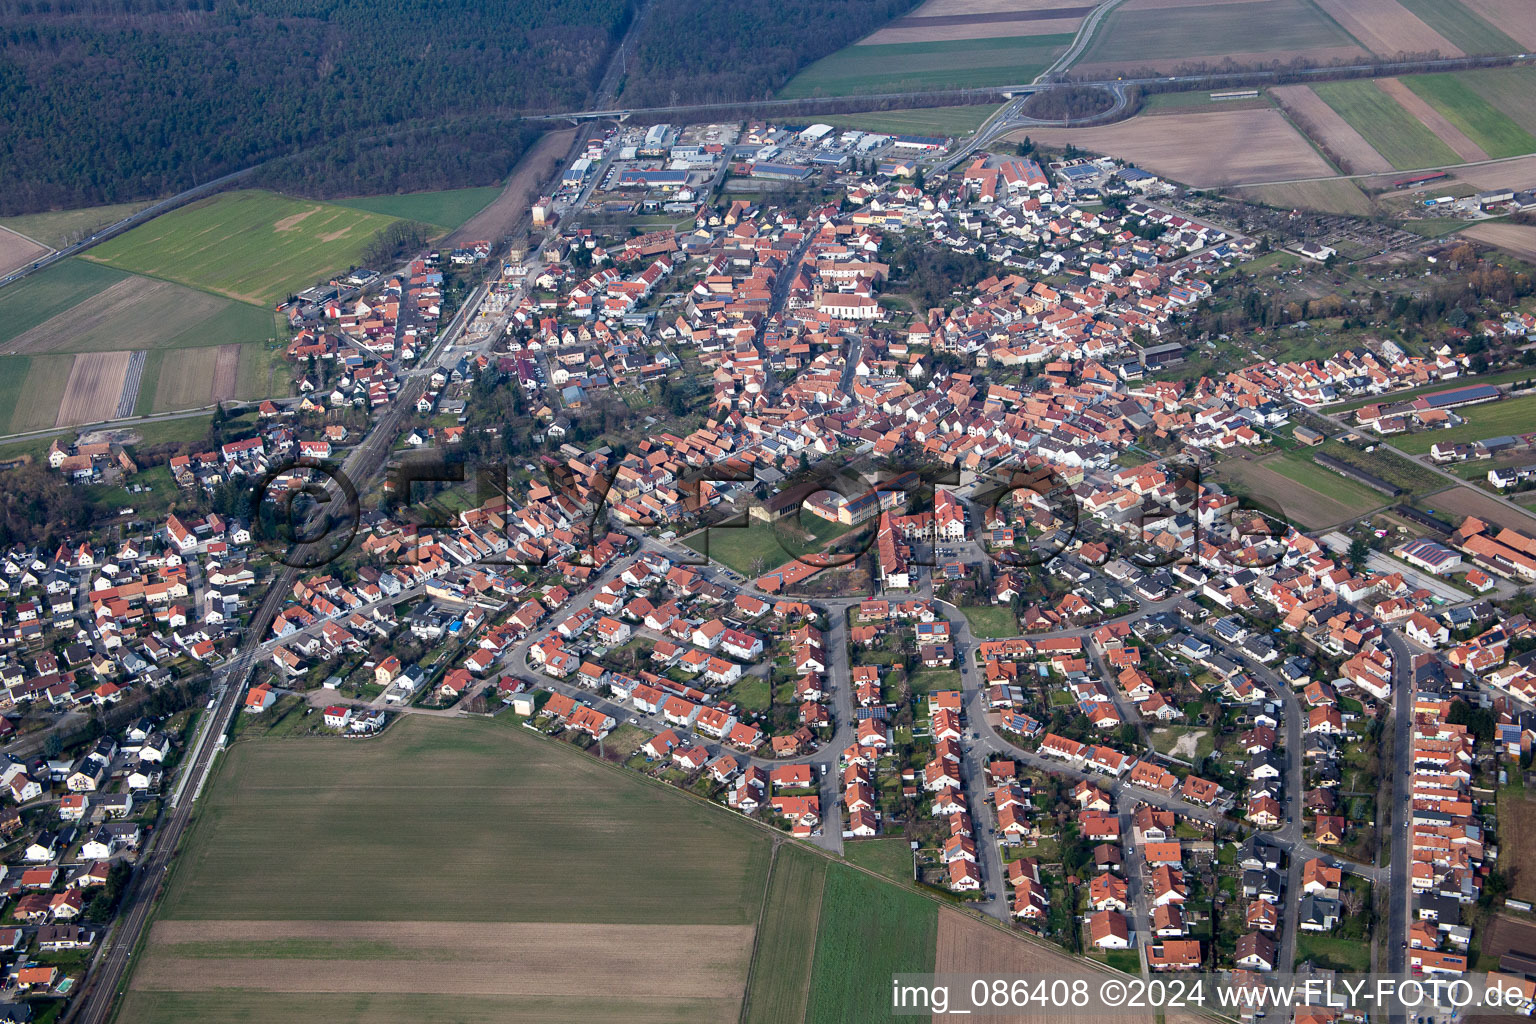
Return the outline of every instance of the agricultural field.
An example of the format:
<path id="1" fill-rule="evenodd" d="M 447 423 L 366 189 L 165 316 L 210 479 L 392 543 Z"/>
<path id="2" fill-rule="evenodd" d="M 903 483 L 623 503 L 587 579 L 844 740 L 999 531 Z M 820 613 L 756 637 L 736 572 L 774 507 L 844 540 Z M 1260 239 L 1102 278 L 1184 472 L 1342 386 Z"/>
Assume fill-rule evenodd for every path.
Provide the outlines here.
<path id="1" fill-rule="evenodd" d="M 1528 901 L 1536 901 L 1536 800 L 1521 787 L 1503 787 L 1498 791 L 1497 810 L 1499 829 L 1499 870 L 1512 879 L 1511 897 Z"/>
<path id="2" fill-rule="evenodd" d="M 889 134 L 913 134 L 958 137 L 975 131 L 997 108 L 991 105 L 940 107 L 825 116 L 824 122 L 835 126 Z"/>
<path id="3" fill-rule="evenodd" d="M 890 1020 L 890 978 L 893 973 L 929 973 L 934 970 L 939 908 L 933 901 L 913 891 L 882 882 L 846 865 L 834 864 L 828 869 L 823 890 L 805 1024 L 870 1024 Z"/>
<path id="4" fill-rule="evenodd" d="M 1269 93 L 1282 107 L 1296 125 L 1328 153 L 1347 172 L 1353 174 L 1391 171 L 1391 164 L 1367 142 L 1363 136 L 1309 87 L 1304 85 L 1290 85 L 1272 88 Z"/>
<path id="5" fill-rule="evenodd" d="M 1096 970 L 1091 961 L 1071 956 L 1043 943 L 1005 934 L 994 926 L 974 919 L 952 909 L 945 908 L 938 911 L 933 972 L 1002 977 L 1023 975 L 1042 976 L 1091 973 Z M 1097 1018 L 1089 1013 L 1064 1011 L 1058 1007 L 1039 1007 L 1024 1012 L 986 1017 L 1001 1024 L 1061 1024 L 1065 1021 L 1086 1024 Z M 1153 1024 L 1154 1016 L 1149 1012 L 1140 1016 L 1128 1013 L 1115 1015 L 1114 1019 L 1132 1024 Z M 1187 1024 L 1173 1014 L 1168 1014 L 1168 1024 Z M 937 1024 L 954 1018 L 933 1014 L 932 1021 Z"/>
<path id="6" fill-rule="evenodd" d="M 913 885 L 913 856 L 908 840 L 903 837 L 890 837 L 846 842 L 844 846 L 844 858 L 851 863 L 865 868 L 901 884 Z"/>
<path id="7" fill-rule="evenodd" d="M 0 290 L 0 348 L 9 353 L 14 349 L 10 344 L 14 339 L 116 283 L 128 279 L 128 275 L 78 259 L 71 259 L 52 266 L 43 271 Z"/>
<path id="8" fill-rule="evenodd" d="M 1536 152 L 1536 137 L 1489 101 L 1471 83 L 1452 73 L 1404 77 L 1400 81 L 1471 140 L 1486 157 L 1497 159 Z"/>
<path id="9" fill-rule="evenodd" d="M 469 220 L 498 196 L 502 190 L 499 185 L 434 192 L 360 197 L 332 201 L 335 205 L 434 226 L 449 231 L 457 228 Z"/>
<path id="10" fill-rule="evenodd" d="M 1446 57 L 1462 56 L 1462 51 L 1432 27 L 1416 16 L 1396 0 L 1317 0 L 1318 5 L 1353 37 L 1377 56 L 1394 57 L 1400 54 L 1438 53 Z"/>
<path id="11" fill-rule="evenodd" d="M 830 860 L 787 843 L 779 846 L 774 858 L 762 918 L 759 925 L 743 1017 L 744 1024 L 772 1024 L 804 1020 L 819 921 L 823 888 Z"/>
<path id="12" fill-rule="evenodd" d="M 1536 226 L 1509 222 L 1490 222 L 1473 225 L 1461 231 L 1461 236 L 1501 248 L 1528 261 L 1536 262 Z"/>
<path id="13" fill-rule="evenodd" d="M 1467 7 L 1518 42 L 1521 50 L 1536 50 L 1536 5 L 1532 5 L 1525 0 L 1461 0 Z"/>
<path id="14" fill-rule="evenodd" d="M 15 357 L 63 357 L 39 362 L 37 386 L 28 385 L 26 402 L 12 405 L 9 424 L 0 421 L 0 433 L 92 421 L 122 415 L 144 414 L 208 405 L 220 398 L 258 398 L 287 393 L 286 366 L 272 374 L 270 340 L 281 335 L 272 311 L 173 283 L 126 273 L 74 258 L 0 291 L 0 348 Z M 116 364 L 86 357 L 144 352 L 135 359 L 121 409 L 102 368 L 116 372 Z M 65 378 L 78 371 L 75 383 L 42 381 L 43 368 L 62 364 Z M 49 417 L 40 404 L 50 396 L 70 406 Z"/>
<path id="15" fill-rule="evenodd" d="M 25 266 L 49 254 L 49 248 L 28 237 L 0 226 L 0 277 Z"/>
<path id="16" fill-rule="evenodd" d="M 909 14 L 892 22 L 859 41 L 858 45 L 1044 35 L 1074 33 L 1094 4 L 1055 0 L 928 0 Z"/>
<path id="17" fill-rule="evenodd" d="M 1401 5 L 1450 42 L 1468 54 L 1511 54 L 1520 52 L 1526 48 L 1499 28 L 1472 9 L 1472 5 L 1460 0 L 1399 0 Z"/>
<path id="18" fill-rule="evenodd" d="M 1536 396 L 1525 396 L 1457 409 L 1454 414 L 1467 421 L 1462 425 L 1447 429 L 1423 431 L 1390 439 L 1393 446 L 1413 454 L 1426 454 L 1436 442 L 1450 443 L 1465 442 L 1504 435 L 1536 432 Z"/>
<path id="19" fill-rule="evenodd" d="M 30 356 L 0 356 L 0 378 L 16 381 L 14 404 L 4 407 L 9 409 L 8 421 L 4 425 L 7 432 L 17 433 L 54 427 L 75 356 L 54 354 Z"/>
<path id="20" fill-rule="evenodd" d="M 406 717 L 376 741 L 352 742 L 327 737 L 236 740 L 213 781 L 166 892 L 124 1010 L 124 1021 L 187 1020 L 218 989 L 217 1020 L 322 1019 L 337 996 L 378 998 L 380 1011 L 400 1012 L 422 996 L 485 999 L 487 1019 L 514 1021 L 586 1019 L 736 1021 L 764 892 L 770 851 L 766 836 L 733 816 L 625 775 L 507 722 Z M 453 872 L 433 872 L 448 857 Z"/>
<path id="21" fill-rule="evenodd" d="M 1373 209 L 1373 202 L 1352 180 L 1344 178 L 1330 179 L 1253 187 L 1235 190 L 1242 198 L 1283 209 L 1296 208 L 1362 216 L 1369 215 Z"/>
<path id="22" fill-rule="evenodd" d="M 1072 42 L 1072 33 L 1065 34 L 849 46 L 816 62 L 792 79 L 779 93 L 784 98 L 928 89 L 959 88 L 1029 83 Z"/>
<path id="23" fill-rule="evenodd" d="M 1412 117 L 1425 126 L 1454 151 L 1459 159 L 1466 162 L 1477 162 L 1489 159 L 1489 154 L 1436 107 L 1427 102 L 1401 79 L 1387 78 L 1378 80 L 1378 84 L 1385 93 L 1394 100 Z"/>
<path id="24" fill-rule="evenodd" d="M 1150 171 L 1198 187 L 1254 183 L 1295 178 L 1332 177 L 1336 172 L 1277 109 L 1222 110 L 1171 113 L 1137 118 L 1111 125 L 1087 128 L 1032 128 L 1009 134 L 1010 141 L 1021 141 L 1026 135 L 1039 144 L 1055 146 L 1075 145 L 1081 149 L 1127 159 Z"/>
<path id="25" fill-rule="evenodd" d="M 99 229 L 116 223 L 150 205 L 146 202 L 135 202 L 61 211 L 55 211 L 22 215 L 0 219 L 0 225 L 56 249 L 61 249 L 88 237 Z"/>
<path id="26" fill-rule="evenodd" d="M 89 259 L 125 270 L 178 283 L 267 308 L 289 295 L 359 263 L 369 242 L 396 218 L 330 204 L 288 198 L 264 191 L 250 190 L 220 195 L 167 213 L 92 250 Z"/>
<path id="27" fill-rule="evenodd" d="M 116 416 L 134 354 L 128 351 L 83 353 L 75 355 L 56 417 L 55 426 L 67 426 L 102 421 Z"/>
<path id="28" fill-rule="evenodd" d="M 1239 0 L 1235 2 L 1146 6 L 1126 5 L 1106 16 L 1080 62 L 1074 65 L 1075 72 L 1089 74 L 1102 70 L 1150 67 L 1162 72 L 1180 65 L 1219 64 L 1228 58 L 1238 64 L 1308 57 L 1319 61 L 1362 54 L 1348 34 L 1304 0 Z"/>
<path id="29" fill-rule="evenodd" d="M 1451 487 L 1418 500 L 1417 504 L 1449 522 L 1459 525 L 1463 518 L 1470 515 L 1489 522 L 1529 532 L 1536 529 L 1536 514 L 1519 510 L 1499 501 L 1486 491 L 1469 484 Z"/>
<path id="30" fill-rule="evenodd" d="M 1368 143 L 1397 169 L 1404 169 L 1460 163 L 1457 153 L 1404 108 L 1375 81 L 1353 80 L 1321 83 L 1313 87 L 1315 92 L 1365 138 Z"/>
<path id="31" fill-rule="evenodd" d="M 1239 457 L 1220 460 L 1214 472 L 1215 478 L 1235 485 L 1235 492 L 1264 510 L 1279 513 L 1309 529 L 1316 529 L 1340 523 L 1387 502 L 1387 498 L 1342 476 L 1306 460 L 1305 456 L 1279 455 L 1260 460 L 1250 460 Z"/>

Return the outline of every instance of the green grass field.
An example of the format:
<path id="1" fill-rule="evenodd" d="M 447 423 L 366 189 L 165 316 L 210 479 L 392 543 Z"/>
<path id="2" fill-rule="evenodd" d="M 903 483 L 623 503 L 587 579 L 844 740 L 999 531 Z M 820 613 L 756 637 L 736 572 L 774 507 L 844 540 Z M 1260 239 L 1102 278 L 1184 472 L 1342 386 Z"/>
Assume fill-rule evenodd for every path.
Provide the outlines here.
<path id="1" fill-rule="evenodd" d="M 1461 162 L 1456 153 L 1373 82 L 1366 80 L 1317 83 L 1313 88 L 1314 92 L 1356 129 L 1390 164 L 1399 169 L 1455 164 Z"/>
<path id="2" fill-rule="evenodd" d="M 409 718 L 377 741 L 354 743 L 325 739 L 236 742 L 210 788 L 161 907 L 162 918 L 323 920 L 699 922 L 737 924 L 756 922 L 769 851 L 758 835 L 728 815 L 614 773 L 589 759 L 500 723 Z M 429 869 L 450 856 L 453 870 L 434 876 Z"/>
<path id="3" fill-rule="evenodd" d="M 907 110 L 878 111 L 865 113 L 827 116 L 824 121 L 835 126 L 889 134 L 908 134 L 958 136 L 968 134 L 976 130 L 997 108 L 991 105 L 922 108 Z"/>
<path id="4" fill-rule="evenodd" d="M 1484 19 L 1458 0 L 1400 0 L 1403 6 L 1448 40 L 1468 54 L 1511 54 L 1523 52 L 1527 49 L 1494 25 Z"/>
<path id="5" fill-rule="evenodd" d="M 1010 606 L 965 606 L 960 609 L 967 619 L 974 635 L 982 639 L 1014 636 L 1019 634 L 1018 622 Z"/>
<path id="6" fill-rule="evenodd" d="M 684 543 L 690 548 L 701 553 L 707 553 L 710 558 L 744 575 L 752 576 L 757 565 L 768 571 L 791 561 L 791 556 L 780 542 L 774 527 L 749 517 L 747 527 L 717 527 L 691 535 Z"/>
<path id="7" fill-rule="evenodd" d="M 818 61 L 795 77 L 779 93 L 788 98 L 811 96 L 1021 84 L 1031 82 L 1073 40 L 1071 34 L 1060 35 L 850 46 Z"/>
<path id="8" fill-rule="evenodd" d="M 1386 503 L 1386 496 L 1316 463 L 1306 453 L 1296 452 L 1265 461 L 1265 467 L 1337 502 L 1362 512 Z"/>
<path id="9" fill-rule="evenodd" d="M 1113 11 L 1104 21 L 1079 64 L 1122 62 L 1130 66 L 1139 61 L 1178 58 L 1218 57 L 1224 54 L 1346 46 L 1353 41 L 1338 25 L 1305 0 L 1269 0 L 1264 4 L 1224 3 L 1182 8 Z"/>
<path id="10" fill-rule="evenodd" d="M 1454 73 L 1404 77 L 1402 81 L 1495 159 L 1536 152 L 1536 137 L 1488 101 L 1470 84 Z"/>
<path id="11" fill-rule="evenodd" d="M 0 219 L 1 225 L 56 249 L 61 249 L 90 235 L 100 228 L 109 226 L 148 206 L 147 202 L 108 205 L 74 210 L 45 212 Z"/>
<path id="12" fill-rule="evenodd" d="M 91 259 L 117 268 L 169 280 L 256 305 L 269 306 L 291 294 L 359 263 L 365 247 L 394 217 L 252 190 L 225 194 L 170 212 L 92 250 Z"/>
<path id="13" fill-rule="evenodd" d="M 1298 932 L 1296 939 L 1296 955 L 1298 964 L 1310 960 L 1319 967 L 1351 972 L 1363 973 L 1370 970 L 1370 943 L 1323 933 Z"/>
<path id="14" fill-rule="evenodd" d="M 0 404 L 0 414 L 7 415 L 6 432 L 17 433 L 54 427 L 74 356 L 53 354 L 30 356 L 0 356 L 0 379 L 20 381 L 6 386 L 13 404 Z"/>
<path id="15" fill-rule="evenodd" d="M 761 924 L 756 938 L 754 959 L 742 1019 L 745 1024 L 772 1024 L 804 1020 L 824 884 L 831 861 L 786 843 L 778 849 L 772 869 Z"/>
<path id="16" fill-rule="evenodd" d="M 452 231 L 467 221 L 492 201 L 502 191 L 499 185 L 434 192 L 393 195 L 367 196 L 333 201 L 334 205 L 422 223 Z"/>
<path id="17" fill-rule="evenodd" d="M 1536 104 L 1530 103 L 1530 97 L 1536 94 L 1536 67 L 1521 66 L 1464 72 L 1456 76 L 1465 82 L 1487 101 L 1530 133 L 1536 136 Z"/>
<path id="18" fill-rule="evenodd" d="M 1416 454 L 1426 454 L 1435 443 L 1469 442 L 1503 435 L 1536 432 L 1536 396 L 1525 396 L 1455 410 L 1455 414 L 1466 420 L 1465 424 L 1450 429 L 1426 431 L 1390 439 L 1392 444 L 1404 451 Z"/>
<path id="19" fill-rule="evenodd" d="M 931 973 L 935 965 L 938 905 L 913 892 L 882 883 L 849 867 L 834 864 L 828 871 L 823 893 L 806 1024 L 870 1024 L 890 1020 L 890 978 L 893 973 Z"/>
<path id="20" fill-rule="evenodd" d="M 117 270 L 76 259 L 69 259 L 0 290 L 0 346 L 129 276 Z"/>
<path id="21" fill-rule="evenodd" d="M 913 884 L 913 856 L 908 840 L 902 837 L 892 837 L 860 840 L 844 843 L 844 856 L 849 862 L 873 871 L 896 882 L 906 885 Z"/>

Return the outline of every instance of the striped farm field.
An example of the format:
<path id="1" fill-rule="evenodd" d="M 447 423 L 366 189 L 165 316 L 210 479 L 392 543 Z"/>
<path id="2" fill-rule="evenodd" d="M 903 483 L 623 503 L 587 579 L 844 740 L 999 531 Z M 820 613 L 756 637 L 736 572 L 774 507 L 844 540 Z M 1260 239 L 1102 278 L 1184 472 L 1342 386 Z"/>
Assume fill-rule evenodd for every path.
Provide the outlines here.
<path id="1" fill-rule="evenodd" d="M 806 1024 L 873 1024 L 890 1020 L 890 977 L 896 973 L 932 973 L 935 964 L 938 906 L 929 899 L 912 891 L 873 878 L 840 863 L 829 868 L 823 888 Z"/>
<path id="2" fill-rule="evenodd" d="M 1354 80 L 1322 83 L 1313 86 L 1314 91 L 1364 137 L 1367 142 L 1396 168 L 1402 169 L 1460 163 L 1457 153 L 1421 122 L 1412 116 L 1373 80 Z"/>
<path id="3" fill-rule="evenodd" d="M 457 228 L 483 209 L 501 193 L 499 185 L 433 192 L 358 197 L 333 201 L 335 205 L 417 222 L 450 230 Z"/>
<path id="4" fill-rule="evenodd" d="M 251 304 L 269 307 L 293 293 L 362 262 L 364 250 L 380 231 L 398 219 L 383 214 L 253 190 L 223 194 L 170 212 L 92 249 L 91 259 L 123 270 L 168 280 Z"/>
<path id="5" fill-rule="evenodd" d="M 0 356 L 0 376 L 21 380 L 13 405 L 8 408 L 7 432 L 17 433 L 54 427 L 75 358 L 67 353 L 29 356 Z"/>
<path id="6" fill-rule="evenodd" d="M 1399 0 L 1401 5 L 1435 31 L 1468 54 L 1511 54 L 1519 52 L 1525 48 L 1495 24 L 1482 17 L 1461 0 Z"/>
<path id="7" fill-rule="evenodd" d="M 1457 74 L 1434 74 L 1405 77 L 1399 80 L 1433 107 L 1483 150 L 1489 158 L 1497 159 L 1536 152 L 1536 137 L 1486 98 L 1471 82 Z"/>
<path id="8" fill-rule="evenodd" d="M 1412 13 L 1396 0 L 1316 0 L 1320 8 L 1355 39 L 1377 56 L 1394 57 L 1400 54 L 1436 53 L 1446 57 L 1461 56 L 1461 50 L 1452 42 Z"/>
<path id="9" fill-rule="evenodd" d="M 849 46 L 814 63 L 788 82 L 779 95 L 788 98 L 828 95 L 1023 84 L 1033 81 L 1072 41 L 1072 33 L 1048 35 Z"/>
<path id="10" fill-rule="evenodd" d="M 1156 61 L 1177 60 L 1193 64 L 1205 59 L 1220 62 L 1225 55 L 1273 52 L 1276 60 L 1345 48 L 1360 53 L 1349 35 L 1305 0 L 1269 0 L 1263 3 L 1231 2 L 1138 9 L 1129 6 L 1117 8 L 1105 18 L 1078 67 L 1121 65 L 1129 68 Z"/>

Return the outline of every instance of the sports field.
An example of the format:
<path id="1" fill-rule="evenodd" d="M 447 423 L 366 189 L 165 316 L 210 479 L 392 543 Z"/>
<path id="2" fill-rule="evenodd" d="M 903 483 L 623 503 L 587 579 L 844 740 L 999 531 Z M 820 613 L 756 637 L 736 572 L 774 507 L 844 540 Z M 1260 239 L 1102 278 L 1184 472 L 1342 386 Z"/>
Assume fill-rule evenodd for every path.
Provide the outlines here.
<path id="1" fill-rule="evenodd" d="M 1377 82 L 1368 80 L 1317 83 L 1312 89 L 1366 139 L 1369 144 L 1396 168 L 1403 169 L 1460 163 L 1457 153 L 1383 90 Z"/>
<path id="2" fill-rule="evenodd" d="M 359 263 L 369 242 L 396 218 L 332 204 L 287 198 L 266 191 L 252 190 L 224 194 L 172 211 L 92 250 L 89 259 L 129 271 L 168 280 L 267 308 L 295 292 Z"/>
<path id="3" fill-rule="evenodd" d="M 1220 63 L 1227 55 L 1271 54 L 1268 59 L 1288 60 L 1292 57 L 1325 53 L 1337 56 L 1336 51 L 1359 52 L 1348 34 L 1304 0 L 1268 0 L 1264 2 L 1236 2 L 1139 9 L 1121 6 L 1106 17 L 1076 70 L 1098 66 L 1138 67 L 1147 62 L 1174 60 L 1195 64 L 1204 61 Z"/>
<path id="4" fill-rule="evenodd" d="M 879 881 L 845 865 L 835 864 L 827 872 L 822 896 L 806 1024 L 873 1024 L 890 1020 L 890 978 L 893 973 L 930 973 L 934 970 L 938 907 L 934 902 L 910 890 Z"/>
<path id="5" fill-rule="evenodd" d="M 1047 35 L 850 46 L 816 62 L 787 83 L 779 94 L 785 98 L 856 93 L 897 92 L 912 89 L 962 88 L 1030 83 L 1072 40 L 1072 34 Z"/>
<path id="6" fill-rule="evenodd" d="M 1427 453 L 1435 443 L 1467 442 L 1505 435 L 1515 435 L 1536 432 L 1536 396 L 1526 396 L 1456 409 L 1455 414 L 1465 420 L 1465 424 L 1453 428 L 1419 432 L 1391 439 L 1393 446 L 1414 454 Z"/>
<path id="7" fill-rule="evenodd" d="M 335 205 L 417 222 L 450 230 L 457 228 L 485 207 L 501 193 L 500 186 L 490 186 L 433 192 L 396 195 L 369 196 L 333 201 Z"/>

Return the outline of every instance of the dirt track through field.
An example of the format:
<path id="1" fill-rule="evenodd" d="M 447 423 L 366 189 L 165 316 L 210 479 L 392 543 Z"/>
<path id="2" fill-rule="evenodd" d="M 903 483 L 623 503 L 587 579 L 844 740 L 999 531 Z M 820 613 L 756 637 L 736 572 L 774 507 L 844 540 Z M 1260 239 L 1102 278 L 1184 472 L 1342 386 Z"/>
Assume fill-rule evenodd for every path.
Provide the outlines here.
<path id="1" fill-rule="evenodd" d="M 132 355 L 130 351 L 82 353 L 75 356 L 54 426 L 66 426 L 109 419 L 116 413 Z"/>
<path id="2" fill-rule="evenodd" d="M 0 227 L 0 275 L 7 274 L 49 254 L 53 250 L 33 240 L 4 227 Z"/>
<path id="3" fill-rule="evenodd" d="M 1527 0 L 1461 0 L 1466 6 L 1525 47 L 1536 50 L 1536 5 Z"/>
<path id="4" fill-rule="evenodd" d="M 1410 89 L 1405 83 L 1395 78 L 1376 80 L 1379 87 L 1396 101 L 1412 116 L 1419 120 L 1463 159 L 1467 161 L 1489 160 L 1489 155 L 1438 111 Z"/>
<path id="5" fill-rule="evenodd" d="M 1300 177 L 1325 177 L 1335 172 L 1277 109 L 1200 111 L 1135 119 L 1108 126 L 1082 129 L 1030 128 L 1009 135 L 1011 141 L 1021 141 L 1024 136 L 1048 145 L 1073 144 L 1083 149 L 1129 159 L 1146 169 L 1198 187 Z"/>
<path id="6" fill-rule="evenodd" d="M 1444 57 L 1463 56 L 1463 51 L 1394 0 L 1317 0 L 1319 6 L 1361 43 L 1379 56 L 1391 57 L 1401 53 L 1426 53 L 1437 50 Z"/>
<path id="7" fill-rule="evenodd" d="M 497 242 L 510 233 L 528 210 L 569 149 L 575 136 L 575 128 L 545 133 L 519 160 L 501 194 L 487 206 L 445 239 L 444 244 L 451 246 L 477 240 Z"/>
<path id="8" fill-rule="evenodd" d="M 237 377 L 240 355 L 242 346 L 235 344 L 219 345 L 212 380 L 211 401 L 220 401 L 232 399 L 236 396 Z"/>
<path id="9" fill-rule="evenodd" d="M 604 992 L 634 999 L 723 999 L 738 1003 L 753 933 L 751 925 L 602 925 L 523 923 L 252 921 L 158 921 L 153 927 L 148 949 L 131 985 L 140 990 L 197 991 L 225 988 L 294 992 L 354 992 L 581 997 L 593 994 L 595 984 Z M 295 941 L 298 955 L 240 956 L 240 944 L 279 944 Z M 304 944 L 328 944 L 342 955 L 311 957 L 304 954 Z M 346 956 L 347 943 L 356 944 L 357 956 Z M 270 952 L 257 945 L 252 952 Z"/>
<path id="10" fill-rule="evenodd" d="M 1389 172 L 1395 168 L 1375 150 L 1365 138 L 1307 85 L 1289 85 L 1272 88 L 1270 93 L 1290 115 L 1293 121 L 1344 165 L 1344 169 L 1350 173 Z"/>
<path id="11" fill-rule="evenodd" d="M 935 974 L 947 973 L 992 976 L 1053 976 L 1091 974 L 1094 970 L 1082 960 L 1046 948 L 1021 938 L 1011 938 L 994 928 L 948 908 L 939 911 L 936 946 Z M 985 1020 L 1011 1024 L 1091 1024 L 1101 1018 L 1091 1013 L 1049 1008 L 1002 1016 L 989 1016 Z M 1114 1021 L 1129 1024 L 1151 1024 L 1152 1014 L 1140 1018 L 1133 1015 L 1116 1016 Z M 954 1017 L 935 1013 L 932 1024 L 948 1024 Z"/>

